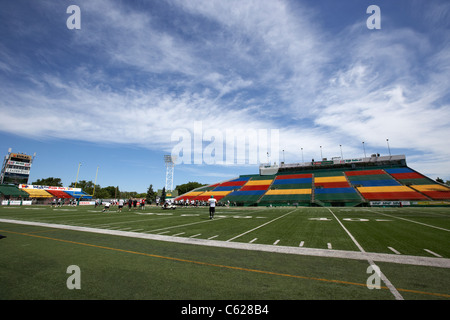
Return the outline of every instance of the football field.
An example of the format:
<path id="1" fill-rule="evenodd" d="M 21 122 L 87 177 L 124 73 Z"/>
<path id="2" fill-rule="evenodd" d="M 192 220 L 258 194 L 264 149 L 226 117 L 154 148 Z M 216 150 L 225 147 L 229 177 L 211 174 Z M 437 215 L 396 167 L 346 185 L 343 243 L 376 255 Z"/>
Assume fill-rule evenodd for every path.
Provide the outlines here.
<path id="1" fill-rule="evenodd" d="M 210 220 L 207 207 L 194 207 L 166 210 L 148 205 L 144 210 L 124 208 L 120 213 L 115 206 L 103 213 L 101 207 L 86 206 L 53 208 L 46 206 L 1 206 L 0 211 L 0 235 L 6 236 L 0 242 L 0 299 L 147 299 L 170 300 L 383 300 L 450 300 L 450 208 L 317 208 L 217 207 L 214 219 Z"/>

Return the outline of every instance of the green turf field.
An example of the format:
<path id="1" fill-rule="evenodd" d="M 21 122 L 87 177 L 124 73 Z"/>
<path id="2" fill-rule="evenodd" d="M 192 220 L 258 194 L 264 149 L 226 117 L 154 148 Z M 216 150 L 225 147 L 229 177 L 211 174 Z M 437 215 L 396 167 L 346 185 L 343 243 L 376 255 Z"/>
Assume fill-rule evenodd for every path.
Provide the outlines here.
<path id="1" fill-rule="evenodd" d="M 7 237 L 0 240 L 0 299 L 141 299 L 184 300 L 188 299 L 217 300 L 293 300 L 350 299 L 379 300 L 450 299 L 450 208 L 265 208 L 217 208 L 215 219 L 209 220 L 208 208 L 180 208 L 169 210 L 147 206 L 145 210 L 124 210 L 119 214 L 114 206 L 108 213 L 91 206 L 54 208 L 42 206 L 4 207 L 0 208 L 0 234 Z M 67 280 L 73 275 L 66 269 L 71 265 L 79 266 L 80 289 L 68 289 Z M 376 274 L 367 268 L 374 264 L 382 271 L 379 289 L 369 289 L 366 283 L 378 284 Z"/>

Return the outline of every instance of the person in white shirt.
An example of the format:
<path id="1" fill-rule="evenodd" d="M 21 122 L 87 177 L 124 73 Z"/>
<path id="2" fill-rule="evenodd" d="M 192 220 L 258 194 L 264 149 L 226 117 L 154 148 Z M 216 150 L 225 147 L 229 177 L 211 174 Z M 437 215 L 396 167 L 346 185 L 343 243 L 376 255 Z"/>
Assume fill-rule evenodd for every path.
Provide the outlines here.
<path id="1" fill-rule="evenodd" d="M 209 207 L 209 211 L 210 219 L 212 219 L 214 218 L 215 208 L 217 200 L 213 198 L 215 197 L 213 196 L 212 195 L 210 199 L 208 199 Z"/>
<path id="2" fill-rule="evenodd" d="M 124 204 L 124 200 L 122 199 L 120 199 L 118 203 L 118 212 L 122 212 L 122 209 Z"/>
<path id="3" fill-rule="evenodd" d="M 102 212 L 108 211 L 109 213 L 110 206 L 110 202 L 105 202 L 104 205 L 104 210 L 103 208 Z"/>

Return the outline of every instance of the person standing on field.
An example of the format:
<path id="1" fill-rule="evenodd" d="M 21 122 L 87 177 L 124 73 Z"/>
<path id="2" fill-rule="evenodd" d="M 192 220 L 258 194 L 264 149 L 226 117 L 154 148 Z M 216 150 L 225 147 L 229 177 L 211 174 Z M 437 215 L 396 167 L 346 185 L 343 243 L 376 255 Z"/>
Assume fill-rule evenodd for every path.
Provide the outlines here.
<path id="1" fill-rule="evenodd" d="M 212 198 L 208 199 L 209 207 L 209 211 L 210 219 L 212 219 L 214 218 L 215 208 L 217 201 L 214 197 L 215 196 L 211 196 L 211 197 Z"/>

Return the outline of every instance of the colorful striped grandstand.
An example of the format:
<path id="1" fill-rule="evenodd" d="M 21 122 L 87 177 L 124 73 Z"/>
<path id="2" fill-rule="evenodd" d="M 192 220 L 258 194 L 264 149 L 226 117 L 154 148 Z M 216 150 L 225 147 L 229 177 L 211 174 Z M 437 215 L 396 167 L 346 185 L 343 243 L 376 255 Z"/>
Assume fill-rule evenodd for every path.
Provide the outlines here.
<path id="1" fill-rule="evenodd" d="M 264 175 L 262 171 L 259 175 L 243 175 L 235 179 L 199 188 L 180 196 L 174 200 L 193 201 L 205 201 L 213 195 L 219 202 L 247 206 L 269 206 L 290 205 L 313 206 L 359 206 L 382 205 L 450 205 L 450 187 L 439 183 L 415 171 L 407 166 L 404 156 L 389 156 L 391 157 L 367 158 L 348 161 L 344 160 L 335 163 L 331 161 L 315 163 L 288 165 L 283 167 L 275 174 Z"/>
<path id="2" fill-rule="evenodd" d="M 12 185 L 0 185 L 0 194 L 1 198 L 16 199 L 22 198 L 39 199 L 59 198 L 66 199 L 72 198 L 81 199 L 90 199 L 93 197 L 86 193 L 80 188 L 50 187 L 52 186 L 38 186 L 19 184 L 18 186 Z"/>

